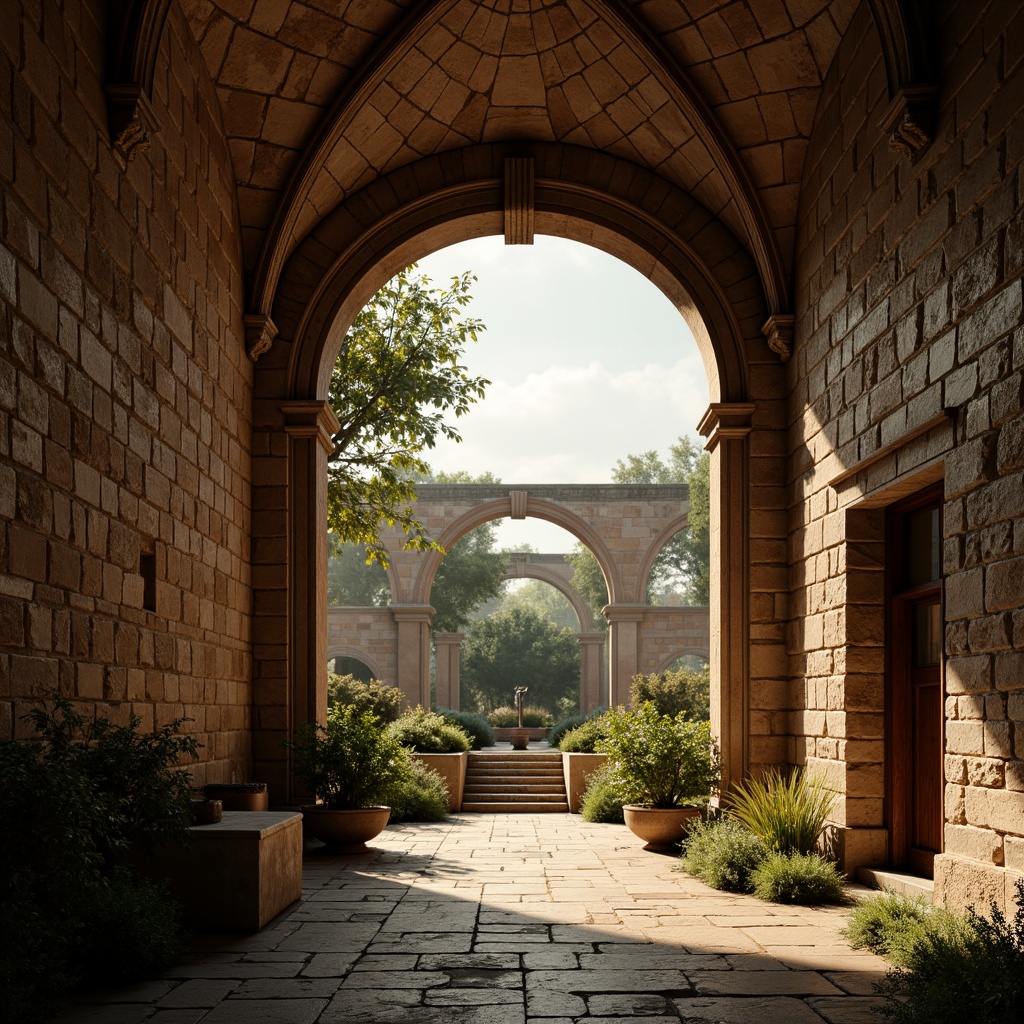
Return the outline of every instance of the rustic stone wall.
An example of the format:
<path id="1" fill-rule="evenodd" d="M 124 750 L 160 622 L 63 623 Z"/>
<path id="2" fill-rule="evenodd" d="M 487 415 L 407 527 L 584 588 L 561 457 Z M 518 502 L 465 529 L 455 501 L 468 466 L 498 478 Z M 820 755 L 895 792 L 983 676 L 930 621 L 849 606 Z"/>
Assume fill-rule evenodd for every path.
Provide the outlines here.
<path id="1" fill-rule="evenodd" d="M 935 140 L 915 164 L 893 151 L 877 125 L 890 100 L 878 38 L 863 4 L 842 42 L 821 99 L 805 170 L 797 242 L 797 339 L 790 367 L 791 653 L 793 760 L 816 766 L 845 794 L 836 819 L 853 828 L 862 859 L 880 862 L 884 853 L 884 535 L 881 507 L 935 479 L 944 479 L 946 850 L 936 861 L 936 896 L 954 904 L 1008 898 L 1015 875 L 1024 871 L 1024 615 L 1020 610 L 1024 544 L 1024 416 L 1021 412 L 1024 354 L 1021 277 L 1024 242 L 1021 161 L 1024 154 L 1024 17 L 1018 4 L 997 1 L 933 5 L 940 88 Z M 845 480 L 841 477 L 891 446 L 891 450 Z"/>
<path id="2" fill-rule="evenodd" d="M 120 169 L 110 143 L 103 87 L 105 4 L 88 0 L 82 3 L 13 3 L 0 18 L 0 575 L 0 736 L 25 733 L 21 717 L 31 702 L 56 690 L 121 722 L 135 712 L 147 728 L 184 715 L 204 745 L 195 780 L 245 778 L 250 764 L 249 416 L 252 374 L 242 344 L 242 276 L 233 175 L 210 77 L 177 5 L 173 5 L 161 45 L 152 98 L 160 129 L 149 148 Z M 141 553 L 155 555 L 155 611 L 145 608 Z"/>

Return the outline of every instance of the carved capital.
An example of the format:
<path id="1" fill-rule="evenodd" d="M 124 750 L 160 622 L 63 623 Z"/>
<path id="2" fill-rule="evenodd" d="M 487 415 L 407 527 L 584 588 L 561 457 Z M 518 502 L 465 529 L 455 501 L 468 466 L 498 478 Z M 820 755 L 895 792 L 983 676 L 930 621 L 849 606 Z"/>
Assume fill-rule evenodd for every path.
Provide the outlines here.
<path id="1" fill-rule="evenodd" d="M 917 161 L 933 139 L 934 125 L 934 107 L 938 89 L 935 85 L 904 86 L 896 94 L 879 123 L 881 131 L 889 136 L 889 146 L 898 153 L 909 158 L 912 163 Z"/>
<path id="2" fill-rule="evenodd" d="M 278 335 L 278 330 L 269 316 L 263 314 L 245 315 L 244 321 L 246 340 L 246 352 L 250 360 L 255 363 L 259 357 L 270 349 L 274 338 Z"/>
<path id="3" fill-rule="evenodd" d="M 106 86 L 108 117 L 114 154 L 122 170 L 126 169 L 128 163 L 139 153 L 149 149 L 152 136 L 159 128 L 159 123 L 143 87 L 136 84 L 115 84 Z"/>
<path id="4" fill-rule="evenodd" d="M 705 447 L 709 452 L 723 441 L 742 441 L 750 434 L 752 417 L 757 408 L 756 403 L 711 403 L 697 426 L 697 432 L 707 439 Z"/>
<path id="5" fill-rule="evenodd" d="M 794 334 L 795 316 L 791 314 L 772 314 L 761 328 L 762 334 L 767 338 L 769 348 L 780 356 L 781 361 L 785 363 L 791 357 Z"/>

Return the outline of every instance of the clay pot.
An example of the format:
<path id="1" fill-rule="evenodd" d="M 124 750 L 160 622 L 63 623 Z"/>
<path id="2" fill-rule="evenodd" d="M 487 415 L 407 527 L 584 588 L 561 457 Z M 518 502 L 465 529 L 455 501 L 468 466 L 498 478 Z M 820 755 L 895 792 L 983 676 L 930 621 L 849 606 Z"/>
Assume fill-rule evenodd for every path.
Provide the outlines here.
<path id="1" fill-rule="evenodd" d="M 529 730 L 525 729 L 512 729 L 510 736 L 510 742 L 514 750 L 527 750 L 530 738 Z"/>
<path id="2" fill-rule="evenodd" d="M 624 822 L 633 833 L 646 842 L 644 849 L 656 851 L 669 851 L 679 846 L 691 821 L 701 815 L 700 807 L 653 808 L 634 805 L 623 805 Z"/>
<path id="3" fill-rule="evenodd" d="M 305 829 L 313 836 L 326 844 L 333 853 L 361 853 L 367 851 L 366 842 L 378 835 L 387 825 L 391 809 L 385 805 L 351 810 L 333 810 L 320 805 L 309 805 L 302 808 Z"/>
<path id="4" fill-rule="evenodd" d="M 222 804 L 220 800 L 204 799 L 202 800 L 193 800 L 191 804 L 192 816 L 196 825 L 214 824 L 222 820 Z"/>

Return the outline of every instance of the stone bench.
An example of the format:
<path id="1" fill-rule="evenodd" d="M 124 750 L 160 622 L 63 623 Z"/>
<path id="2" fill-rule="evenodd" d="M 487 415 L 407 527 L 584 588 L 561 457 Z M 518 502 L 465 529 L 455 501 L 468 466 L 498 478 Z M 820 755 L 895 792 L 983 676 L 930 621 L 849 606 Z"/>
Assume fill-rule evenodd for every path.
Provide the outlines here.
<path id="1" fill-rule="evenodd" d="M 220 822 L 190 827 L 188 846 L 165 847 L 140 865 L 147 874 L 167 880 L 174 896 L 184 904 L 187 923 L 199 929 L 257 931 L 302 896 L 302 814 L 291 812 L 234 812 L 224 812 Z"/>

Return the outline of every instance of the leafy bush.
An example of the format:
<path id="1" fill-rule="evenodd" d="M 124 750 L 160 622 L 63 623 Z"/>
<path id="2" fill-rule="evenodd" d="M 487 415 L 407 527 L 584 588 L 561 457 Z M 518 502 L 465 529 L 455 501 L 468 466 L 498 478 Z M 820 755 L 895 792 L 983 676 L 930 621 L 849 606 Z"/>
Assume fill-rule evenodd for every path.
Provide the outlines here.
<path id="1" fill-rule="evenodd" d="M 691 824 L 682 844 L 682 868 L 714 888 L 730 892 L 749 893 L 753 887 L 751 875 L 767 856 L 767 851 L 761 840 L 740 823 L 727 817 L 711 821 L 696 820 Z"/>
<path id="2" fill-rule="evenodd" d="M 559 748 L 562 736 L 581 725 L 593 717 L 602 714 L 604 709 L 599 708 L 585 714 L 571 714 L 559 721 L 549 729 L 547 740 L 551 748 Z"/>
<path id="3" fill-rule="evenodd" d="M 387 727 L 387 732 L 404 747 L 423 753 L 461 753 L 470 749 L 470 740 L 467 734 L 458 726 L 438 714 L 417 706 L 409 710 L 398 720 Z"/>
<path id="4" fill-rule="evenodd" d="M 885 891 L 863 899 L 851 913 L 848 924 L 841 932 L 855 948 L 867 948 L 898 966 L 907 966 L 913 946 L 921 940 L 929 929 L 940 928 L 949 923 L 939 918 L 951 918 L 948 912 L 930 905 L 921 897 L 911 898 L 892 891 Z"/>
<path id="5" fill-rule="evenodd" d="M 158 974 L 170 967 L 185 949 L 179 906 L 171 897 L 166 885 L 140 877 L 126 867 L 118 867 L 100 885 L 92 887 L 86 898 L 84 910 L 89 929 L 81 936 L 79 955 L 83 976 L 91 987 L 121 983 Z"/>
<path id="6" fill-rule="evenodd" d="M 295 742 L 286 745 L 295 752 L 295 774 L 304 787 L 322 799 L 329 809 L 359 809 L 388 802 L 396 784 L 400 784 L 408 770 L 408 754 L 395 738 L 388 734 L 370 711 L 360 712 L 356 706 L 336 704 L 328 713 L 326 728 L 318 723 L 303 723 L 299 728 Z"/>
<path id="7" fill-rule="evenodd" d="M 403 709 L 403 695 L 400 689 L 374 679 L 364 682 L 351 675 L 340 675 L 328 672 L 327 694 L 329 708 L 339 705 L 354 706 L 360 714 L 368 712 L 375 716 L 381 724 L 387 724 L 395 721 L 401 716 Z"/>
<path id="8" fill-rule="evenodd" d="M 710 719 L 710 671 L 707 667 L 698 671 L 682 669 L 633 677 L 630 692 L 630 705 L 636 706 L 646 701 L 653 701 L 660 714 L 674 718 L 683 712 L 689 720 L 704 721 Z"/>
<path id="9" fill-rule="evenodd" d="M 93 949 L 103 950 L 97 939 L 111 898 L 142 923 L 168 910 L 164 897 L 123 885 L 114 866 L 117 857 L 134 842 L 144 846 L 183 835 L 190 822 L 191 779 L 178 764 L 179 758 L 197 751 L 195 738 L 176 735 L 181 723 L 176 721 L 152 733 L 139 733 L 140 720 L 133 716 L 125 727 L 100 719 L 86 721 L 65 698 L 57 698 L 48 706 L 25 717 L 35 725 L 42 742 L 0 741 L 0 822 L 0 904 L 4 909 L 4 926 L 0 931 L 0 983 L 7 1019 L 31 1022 L 47 1015 L 54 1000 L 92 970 L 87 957 Z M 135 963 L 142 972 L 153 962 L 145 957 Z"/>
<path id="10" fill-rule="evenodd" d="M 592 774 L 581 801 L 581 816 L 588 822 L 623 824 L 624 820 L 622 806 L 626 802 L 606 766 Z"/>
<path id="11" fill-rule="evenodd" d="M 787 779 L 774 770 L 762 780 L 753 779 L 735 787 L 729 798 L 729 813 L 757 835 L 771 852 L 786 854 L 811 854 L 824 830 L 835 799 L 835 795 L 816 781 L 810 780 L 798 768 Z"/>
<path id="12" fill-rule="evenodd" d="M 717 783 L 719 771 L 718 758 L 708 722 L 688 722 L 682 714 L 674 718 L 660 715 L 652 702 L 645 702 L 630 711 L 620 708 L 607 713 L 608 738 L 598 744 L 599 751 L 608 753 L 611 774 L 618 788 L 628 802 L 656 808 L 671 808 L 685 803 L 706 800 Z"/>
<path id="13" fill-rule="evenodd" d="M 888 997 L 882 1013 L 899 1024 L 962 1024 L 997 1024 L 1024 1019 L 1024 881 L 1018 880 L 1015 885 L 1017 909 L 1011 924 L 994 902 L 989 920 L 970 908 L 966 916 L 929 914 L 919 937 L 907 945 L 905 964 L 890 971 L 880 988 Z"/>
<path id="14" fill-rule="evenodd" d="M 566 733 L 561 740 L 560 749 L 565 752 L 591 753 L 598 752 L 598 744 L 609 737 L 609 725 L 606 715 L 601 715 L 589 719 L 579 726 Z"/>
<path id="15" fill-rule="evenodd" d="M 475 750 L 496 745 L 495 736 L 493 730 L 484 717 L 474 713 L 462 711 L 456 711 L 436 706 L 433 710 L 447 720 L 452 722 L 462 728 L 470 738 L 471 748 Z"/>
<path id="16" fill-rule="evenodd" d="M 772 852 L 752 872 L 750 877 L 753 895 L 760 899 L 771 902 L 810 905 L 843 902 L 845 898 L 843 878 L 834 863 L 814 854 L 784 854 Z"/>
<path id="17" fill-rule="evenodd" d="M 517 709 L 512 706 L 504 706 L 493 709 L 486 717 L 489 724 L 495 727 L 504 728 L 513 728 L 518 726 L 519 718 Z M 552 722 L 552 714 L 544 708 L 532 705 L 524 705 L 523 710 L 523 728 L 536 728 L 550 726 Z"/>
<path id="18" fill-rule="evenodd" d="M 444 820 L 448 815 L 448 792 L 441 776 L 416 759 L 410 758 L 408 774 L 397 785 L 391 797 L 391 810 L 390 822 L 435 822 Z"/>

